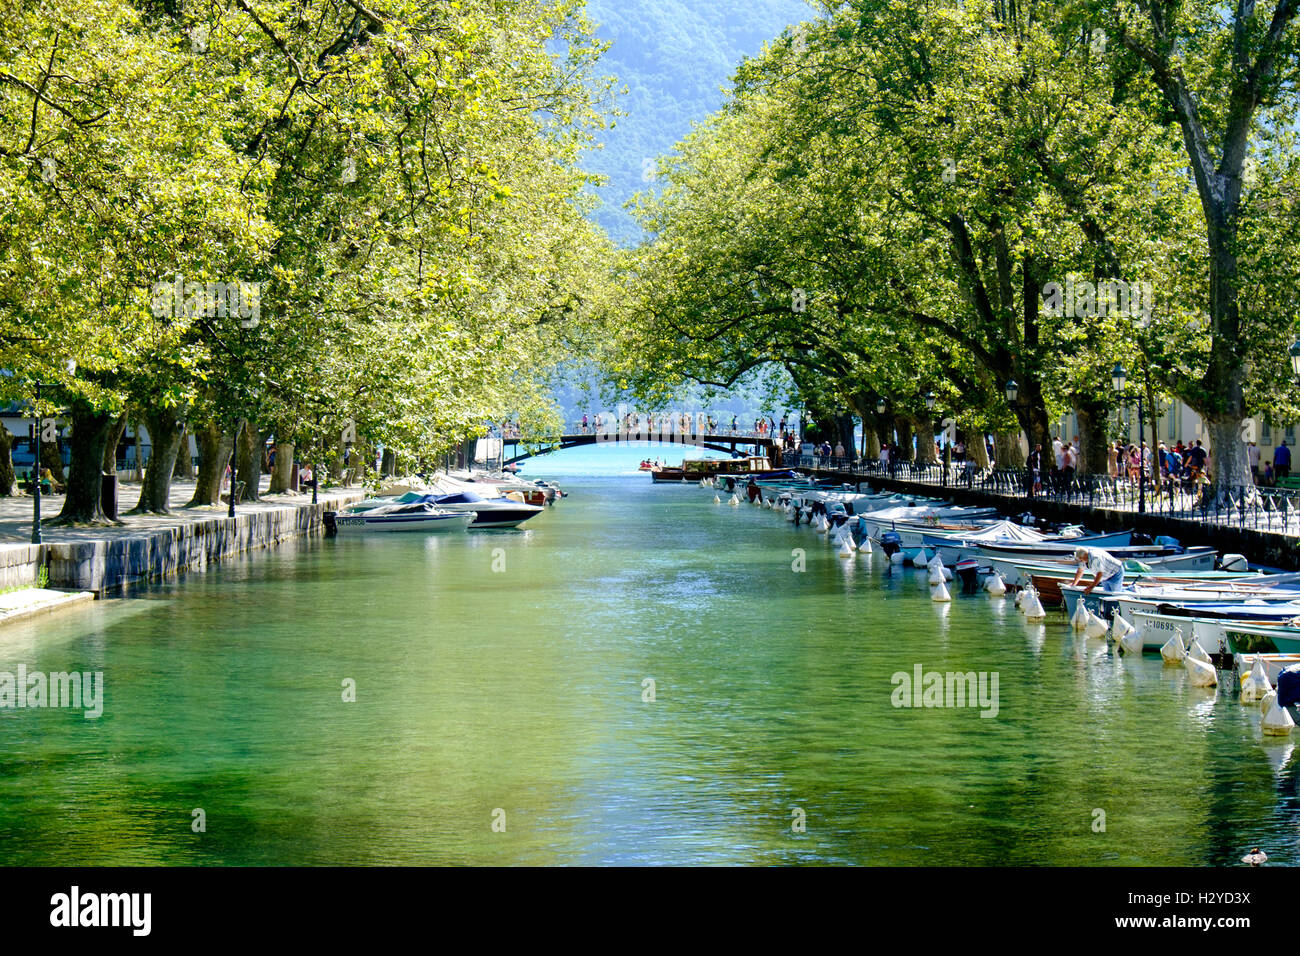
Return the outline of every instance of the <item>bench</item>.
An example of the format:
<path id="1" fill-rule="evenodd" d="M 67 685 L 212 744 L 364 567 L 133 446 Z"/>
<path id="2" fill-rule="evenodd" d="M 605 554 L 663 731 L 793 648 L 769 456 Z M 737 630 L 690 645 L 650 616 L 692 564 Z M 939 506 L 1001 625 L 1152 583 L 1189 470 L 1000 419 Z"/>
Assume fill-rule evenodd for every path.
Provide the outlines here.
<path id="1" fill-rule="evenodd" d="M 1275 482 L 1275 486 L 1280 488 L 1295 489 L 1300 489 L 1300 476 L 1288 476 L 1279 479 Z"/>

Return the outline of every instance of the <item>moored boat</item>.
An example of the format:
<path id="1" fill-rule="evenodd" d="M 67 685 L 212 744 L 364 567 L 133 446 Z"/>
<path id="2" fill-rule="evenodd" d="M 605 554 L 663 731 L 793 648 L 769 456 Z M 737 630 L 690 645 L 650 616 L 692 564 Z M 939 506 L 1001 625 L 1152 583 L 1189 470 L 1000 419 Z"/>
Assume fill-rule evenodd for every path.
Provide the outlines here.
<path id="1" fill-rule="evenodd" d="M 336 533 L 378 532 L 395 533 L 439 533 L 463 531 L 475 520 L 475 513 L 459 513 L 435 507 L 424 501 L 396 504 L 386 504 L 353 512 L 324 512 L 326 530 Z"/>

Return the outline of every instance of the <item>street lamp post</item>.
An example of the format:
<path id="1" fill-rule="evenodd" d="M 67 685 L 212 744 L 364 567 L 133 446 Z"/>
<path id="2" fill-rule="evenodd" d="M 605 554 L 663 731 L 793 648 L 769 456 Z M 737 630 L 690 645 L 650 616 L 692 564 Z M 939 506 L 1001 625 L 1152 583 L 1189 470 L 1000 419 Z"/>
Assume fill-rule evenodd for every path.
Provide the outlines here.
<path id="1" fill-rule="evenodd" d="M 323 451 L 323 433 L 321 427 L 322 416 L 319 410 L 316 414 L 317 426 L 315 440 L 313 443 L 313 458 L 320 457 L 314 452 Z M 313 462 L 312 467 L 312 504 L 316 505 L 318 501 L 319 475 L 319 462 Z"/>
<path id="2" fill-rule="evenodd" d="M 951 445 L 945 441 L 944 444 L 944 450 L 942 476 L 942 485 L 946 487 L 949 482 L 949 475 L 951 463 Z M 933 413 L 937 402 L 937 398 L 933 391 L 927 391 L 924 397 L 924 401 L 927 411 Z"/>
<path id="3" fill-rule="evenodd" d="M 1013 412 L 1030 407 L 1030 403 L 1018 403 L 1019 385 L 1014 379 L 1009 379 L 1004 386 L 1004 390 L 1008 406 Z M 1034 498 L 1034 477 L 1030 468 L 1026 479 L 1028 498 Z M 1042 467 L 1041 456 L 1037 465 L 1041 472 Z M 1031 448 L 1030 455 L 1034 453 Z"/>
<path id="4" fill-rule="evenodd" d="M 888 407 L 888 404 L 885 398 L 882 396 L 878 398 L 876 405 L 876 410 L 879 416 L 883 417 Z M 889 469 L 891 476 L 894 474 L 896 466 L 895 457 L 891 450 L 888 460 Z M 886 432 L 886 439 L 890 436 Z"/>
<path id="5" fill-rule="evenodd" d="M 1145 483 L 1146 455 L 1142 454 L 1141 448 L 1144 417 L 1142 392 L 1138 391 L 1137 404 L 1139 442 L 1139 495 L 1138 510 L 1139 514 L 1145 513 Z M 1125 388 L 1126 382 L 1126 372 L 1121 363 L 1117 363 L 1112 372 L 1112 384 L 1117 394 L 1122 400 L 1126 400 Z M 1151 451 L 1154 465 L 1154 450 Z"/>

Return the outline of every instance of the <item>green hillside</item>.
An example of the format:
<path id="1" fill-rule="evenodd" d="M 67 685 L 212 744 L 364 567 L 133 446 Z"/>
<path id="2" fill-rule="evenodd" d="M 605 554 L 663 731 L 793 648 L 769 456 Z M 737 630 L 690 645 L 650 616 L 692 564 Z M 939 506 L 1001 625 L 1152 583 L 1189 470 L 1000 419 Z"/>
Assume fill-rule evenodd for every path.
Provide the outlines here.
<path id="1" fill-rule="evenodd" d="M 801 0 L 588 0 L 589 15 L 599 26 L 597 36 L 614 43 L 602 61 L 604 73 L 615 75 L 628 94 L 617 99 L 619 108 L 627 114 L 605 133 L 603 148 L 588 155 L 584 166 L 609 178 L 608 185 L 600 190 L 602 205 L 594 217 L 619 243 L 630 244 L 638 239 L 640 230 L 622 206 L 632 195 L 652 185 L 646 178 L 646 161 L 668 152 L 689 131 L 692 122 L 704 120 L 722 105 L 722 92 L 743 57 L 757 53 L 789 24 L 811 18 L 812 10 Z"/>

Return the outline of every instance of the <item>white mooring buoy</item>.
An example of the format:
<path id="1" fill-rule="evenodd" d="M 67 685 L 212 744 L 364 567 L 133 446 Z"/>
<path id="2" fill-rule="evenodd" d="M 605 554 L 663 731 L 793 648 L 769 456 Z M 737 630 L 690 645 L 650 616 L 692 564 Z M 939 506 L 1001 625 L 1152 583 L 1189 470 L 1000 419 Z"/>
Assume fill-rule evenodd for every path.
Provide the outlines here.
<path id="1" fill-rule="evenodd" d="M 1046 613 L 1042 605 L 1037 591 L 1032 586 L 1027 589 L 1025 598 L 1022 604 L 1022 609 L 1027 620 L 1040 620 L 1045 619 Z"/>
<path id="2" fill-rule="evenodd" d="M 1184 659 L 1184 666 L 1188 672 L 1191 685 L 1201 687 L 1215 687 L 1218 682 L 1216 670 L 1212 665 L 1193 656 L 1189 653 Z"/>
<path id="3" fill-rule="evenodd" d="M 1175 665 L 1181 664 L 1187 655 L 1187 650 L 1183 641 L 1181 627 L 1174 634 L 1161 648 L 1162 659 L 1166 664 Z"/>
<path id="4" fill-rule="evenodd" d="M 1264 734 L 1274 736 L 1289 735 L 1296 724 L 1288 710 L 1278 704 L 1276 691 L 1269 691 L 1264 698 L 1264 703 L 1267 708 L 1261 719 L 1261 729 Z"/>
<path id="5" fill-rule="evenodd" d="M 1087 614 L 1087 623 L 1084 632 L 1085 638 L 1100 638 L 1106 636 L 1108 629 L 1105 620 L 1095 613 L 1090 611 Z"/>
<path id="6" fill-rule="evenodd" d="M 1250 703 L 1261 701 L 1273 689 L 1262 660 L 1257 657 L 1250 671 L 1241 680 L 1241 699 L 1243 703 Z"/>

